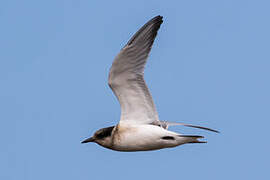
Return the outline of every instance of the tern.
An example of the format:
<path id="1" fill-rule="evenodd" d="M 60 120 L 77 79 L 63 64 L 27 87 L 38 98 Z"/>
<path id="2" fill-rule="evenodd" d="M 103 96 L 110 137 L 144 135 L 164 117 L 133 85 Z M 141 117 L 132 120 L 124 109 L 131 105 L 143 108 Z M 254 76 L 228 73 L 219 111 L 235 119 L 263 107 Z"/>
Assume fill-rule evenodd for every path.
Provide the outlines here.
<path id="1" fill-rule="evenodd" d="M 95 132 L 93 136 L 81 142 L 82 143 L 94 142 L 106 148 L 117 151 L 144 151 L 155 150 L 174 147 L 188 143 L 207 143 L 198 139 L 205 137 L 197 135 L 184 135 L 168 130 L 168 126 L 173 125 L 180 125 L 217 132 L 217 131 L 209 128 L 187 124 L 162 121 L 159 118 L 151 95 L 144 79 L 144 68 L 158 30 L 163 22 L 163 16 L 156 16 L 149 21 L 136 32 L 115 58 L 109 72 L 108 84 L 120 103 L 121 109 L 121 114 L 120 121 L 117 125 L 100 129 Z"/>

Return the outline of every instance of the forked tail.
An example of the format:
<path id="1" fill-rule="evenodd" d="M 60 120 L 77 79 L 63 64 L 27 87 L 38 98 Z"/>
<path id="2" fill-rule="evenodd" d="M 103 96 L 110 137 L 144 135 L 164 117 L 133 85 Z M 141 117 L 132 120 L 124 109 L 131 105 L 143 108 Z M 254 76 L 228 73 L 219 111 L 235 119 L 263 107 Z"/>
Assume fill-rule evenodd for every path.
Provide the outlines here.
<path id="1" fill-rule="evenodd" d="M 203 136 L 193 135 L 179 135 L 177 136 L 185 138 L 187 142 L 185 143 L 207 143 L 207 141 L 199 141 L 199 139 L 204 138 Z"/>

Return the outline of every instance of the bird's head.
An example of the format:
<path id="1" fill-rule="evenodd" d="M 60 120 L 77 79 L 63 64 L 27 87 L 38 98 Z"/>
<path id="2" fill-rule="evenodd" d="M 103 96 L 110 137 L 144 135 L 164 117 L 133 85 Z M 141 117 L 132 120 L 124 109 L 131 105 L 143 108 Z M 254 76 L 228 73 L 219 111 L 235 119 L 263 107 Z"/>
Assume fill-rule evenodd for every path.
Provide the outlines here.
<path id="1" fill-rule="evenodd" d="M 112 140 L 112 132 L 114 128 L 114 126 L 109 127 L 100 129 L 99 130 L 95 132 L 93 136 L 81 142 L 82 143 L 95 142 L 102 146 L 109 147 L 111 146 Z"/>

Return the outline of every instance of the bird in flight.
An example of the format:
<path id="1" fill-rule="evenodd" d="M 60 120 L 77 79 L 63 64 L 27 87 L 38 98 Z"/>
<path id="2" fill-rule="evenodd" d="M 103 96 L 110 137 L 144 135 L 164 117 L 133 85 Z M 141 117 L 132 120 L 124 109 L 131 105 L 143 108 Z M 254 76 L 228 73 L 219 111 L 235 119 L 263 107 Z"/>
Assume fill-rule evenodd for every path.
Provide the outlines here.
<path id="1" fill-rule="evenodd" d="M 81 142 L 83 143 L 94 142 L 106 148 L 118 151 L 139 151 L 158 150 L 158 149 L 174 147 L 188 143 L 206 143 L 206 141 L 198 140 L 205 137 L 196 135 L 184 135 L 168 130 L 168 126 L 175 125 L 180 125 L 217 132 L 219 131 L 208 128 L 188 124 L 163 121 L 159 120 L 158 114 L 155 107 L 152 97 L 146 84 L 144 78 L 144 68 L 152 46 L 158 31 L 163 21 L 163 16 L 156 16 L 149 21 L 136 32 L 115 58 L 111 67 L 108 80 L 109 85 L 120 103 L 121 109 L 121 114 L 120 121 L 117 125 L 100 129 L 95 132 L 93 136 Z"/>

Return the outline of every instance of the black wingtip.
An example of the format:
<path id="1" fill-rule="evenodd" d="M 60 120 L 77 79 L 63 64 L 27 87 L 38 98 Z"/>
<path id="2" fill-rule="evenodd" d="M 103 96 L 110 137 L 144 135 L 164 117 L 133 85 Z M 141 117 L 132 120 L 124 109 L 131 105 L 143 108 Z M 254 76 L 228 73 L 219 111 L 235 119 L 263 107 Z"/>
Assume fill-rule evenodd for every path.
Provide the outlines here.
<path id="1" fill-rule="evenodd" d="M 146 34 L 148 33 L 152 38 L 151 37 L 152 41 L 150 44 L 150 48 L 151 47 L 155 38 L 160 27 L 163 22 L 163 16 L 157 15 L 159 16 L 156 16 L 150 20 L 139 29 L 131 38 L 128 42 L 127 45 L 130 45 L 136 41 L 136 39 L 140 39 L 140 34 L 148 28 L 151 29 L 149 30 L 151 31 L 146 31 Z"/>
<path id="2" fill-rule="evenodd" d="M 156 16 L 149 21 L 149 22 L 156 21 L 160 23 L 161 25 L 163 22 L 163 16 L 157 15 L 159 16 Z"/>
<path id="3" fill-rule="evenodd" d="M 162 20 L 163 18 L 163 16 L 159 15 L 158 15 L 153 18 L 152 19 L 152 20 L 157 19 Z M 150 19 L 150 21 L 151 21 L 151 20 Z"/>

